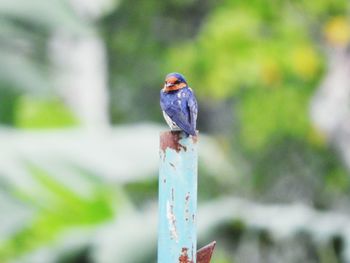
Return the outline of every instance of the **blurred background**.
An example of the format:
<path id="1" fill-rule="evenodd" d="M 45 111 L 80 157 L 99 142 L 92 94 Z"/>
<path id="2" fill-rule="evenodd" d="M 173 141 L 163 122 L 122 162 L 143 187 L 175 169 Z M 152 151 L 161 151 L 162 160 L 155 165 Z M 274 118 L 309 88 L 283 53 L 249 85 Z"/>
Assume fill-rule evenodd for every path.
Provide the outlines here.
<path id="1" fill-rule="evenodd" d="M 0 0 L 0 262 L 67 263 L 143 263 L 156 262 L 157 218 L 158 132 L 167 129 L 159 108 L 159 93 L 166 74 L 175 71 L 183 73 L 199 99 L 199 128 L 200 132 L 198 238 L 199 247 L 217 239 L 217 245 L 212 262 L 219 263 L 300 263 L 349 263 L 350 257 L 350 13 L 348 0 L 249 0 L 169 0 L 165 1 L 85 0 Z"/>

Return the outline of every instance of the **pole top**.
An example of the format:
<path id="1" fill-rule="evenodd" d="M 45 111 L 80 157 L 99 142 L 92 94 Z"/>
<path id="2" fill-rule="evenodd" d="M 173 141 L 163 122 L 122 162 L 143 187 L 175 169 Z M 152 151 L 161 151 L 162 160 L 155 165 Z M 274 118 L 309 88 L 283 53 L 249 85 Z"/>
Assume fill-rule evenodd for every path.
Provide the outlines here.
<path id="1" fill-rule="evenodd" d="M 161 132 L 160 137 L 160 148 L 165 154 L 166 149 L 169 148 L 175 150 L 176 152 L 180 152 L 182 150 L 186 152 L 187 151 L 187 147 L 181 143 L 181 140 L 186 139 L 191 139 L 192 143 L 196 144 L 198 139 L 198 135 L 194 136 L 188 136 L 185 132 L 181 131 L 164 131 L 166 132 Z"/>

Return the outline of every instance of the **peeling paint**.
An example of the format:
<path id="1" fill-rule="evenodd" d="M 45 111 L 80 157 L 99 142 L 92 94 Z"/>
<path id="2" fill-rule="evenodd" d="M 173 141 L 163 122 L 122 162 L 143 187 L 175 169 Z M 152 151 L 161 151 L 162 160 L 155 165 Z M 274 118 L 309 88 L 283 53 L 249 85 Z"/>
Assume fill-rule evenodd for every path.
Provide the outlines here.
<path id="1" fill-rule="evenodd" d="M 176 167 L 173 163 L 169 162 L 169 163 L 176 171 Z"/>
<path id="2" fill-rule="evenodd" d="M 194 246 L 192 243 L 191 249 L 192 261 L 194 261 L 194 259 L 193 258 L 195 254 L 194 253 Z"/>
<path id="3" fill-rule="evenodd" d="M 185 198 L 185 219 L 188 223 L 190 216 L 189 208 L 190 192 L 187 192 Z"/>
<path id="4" fill-rule="evenodd" d="M 170 233 L 171 237 L 171 239 L 175 239 L 176 242 L 178 242 L 178 236 L 176 226 L 176 219 L 175 215 L 173 211 L 173 205 L 169 205 L 171 204 L 168 202 L 167 203 L 167 216 L 169 228 Z"/>

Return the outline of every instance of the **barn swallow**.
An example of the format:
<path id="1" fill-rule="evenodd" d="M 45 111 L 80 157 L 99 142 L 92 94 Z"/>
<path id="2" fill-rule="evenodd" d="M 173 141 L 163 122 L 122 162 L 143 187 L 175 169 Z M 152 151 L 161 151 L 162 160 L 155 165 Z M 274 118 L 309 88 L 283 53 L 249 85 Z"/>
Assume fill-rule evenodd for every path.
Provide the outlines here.
<path id="1" fill-rule="evenodd" d="M 184 131 L 188 135 L 196 136 L 196 125 L 198 110 L 198 106 L 197 101 L 192 90 L 188 85 L 183 75 L 176 73 L 169 73 L 165 79 L 165 83 L 163 88 L 160 92 L 160 105 L 163 112 L 164 117 L 171 130 L 180 130 Z"/>

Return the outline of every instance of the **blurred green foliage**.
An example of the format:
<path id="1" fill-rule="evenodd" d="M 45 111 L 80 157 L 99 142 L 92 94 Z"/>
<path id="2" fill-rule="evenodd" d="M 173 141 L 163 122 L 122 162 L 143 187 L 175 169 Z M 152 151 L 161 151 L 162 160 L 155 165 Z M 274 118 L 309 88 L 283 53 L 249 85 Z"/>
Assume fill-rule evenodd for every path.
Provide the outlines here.
<path id="1" fill-rule="evenodd" d="M 10 1 L 6 0 L 0 2 L 0 58 L 1 62 L 0 75 L 0 86 L 22 92 L 30 92 L 42 96 L 52 90 L 51 74 L 49 68 L 49 62 L 47 49 L 49 40 L 53 32 L 57 30 L 71 33 L 77 35 L 86 34 L 91 31 L 87 24 L 74 13 L 67 0 L 53 0 L 49 2 L 41 0 L 34 0 L 28 1 L 22 0 Z"/>
<path id="2" fill-rule="evenodd" d="M 11 89 L 2 87 L 0 89 L 0 122 L 4 125 L 8 125 L 12 126 L 15 125 L 15 119 L 16 105 L 18 97 L 18 96 L 17 92 Z"/>
<path id="3" fill-rule="evenodd" d="M 80 175 L 85 178 L 86 183 L 90 184 L 90 194 L 86 195 L 80 194 L 71 187 L 59 181 L 42 169 L 32 165 L 31 164 L 28 168 L 38 189 L 33 192 L 28 190 L 15 188 L 11 194 L 29 207 L 36 209 L 36 213 L 33 219 L 22 229 L 13 235 L 11 239 L 0 242 L 0 262 L 6 262 L 10 259 L 39 248 L 44 245 L 54 242 L 59 234 L 75 227 L 84 228 L 88 229 L 102 222 L 112 219 L 116 214 L 120 201 L 116 192 L 116 188 L 113 189 L 85 174 Z"/>
<path id="4" fill-rule="evenodd" d="M 260 1 L 227 1 L 212 12 L 207 21 L 194 41 L 188 41 L 174 48 L 170 53 L 169 68 L 178 68 L 185 72 L 190 72 L 191 83 L 201 97 L 220 100 L 232 97 L 238 100 L 236 108 L 240 123 L 240 138 L 243 146 L 252 150 L 257 150 L 267 145 L 273 137 L 283 134 L 298 137 L 305 137 L 312 132 L 308 118 L 308 101 L 321 75 L 323 64 L 323 55 L 319 47 L 319 39 L 315 39 L 311 34 L 312 26 L 297 17 L 302 16 L 291 3 L 280 1 L 270 5 L 264 4 Z M 185 58 L 179 60 L 184 51 Z"/>
<path id="5" fill-rule="evenodd" d="M 309 115 L 309 102 L 326 70 L 327 46 L 347 46 L 350 40 L 349 1 L 345 0 L 273 0 L 219 0 L 121 1 L 95 23 L 88 22 L 75 13 L 67 1 L 18 0 L 0 2 L 0 123 L 22 129 L 76 127 L 80 123 L 53 91 L 51 66 L 47 51 L 53 32 L 63 32 L 80 36 L 96 30 L 106 46 L 108 61 L 108 80 L 110 96 L 110 118 L 113 124 L 150 120 L 161 121 L 158 98 L 165 74 L 174 71 L 182 72 L 198 96 L 200 109 L 200 123 L 213 123 L 198 128 L 220 139 L 242 179 L 234 185 L 225 185 L 202 169 L 199 185 L 202 192 L 199 197 L 203 201 L 225 194 L 241 194 L 247 197 L 272 202 L 289 202 L 300 201 L 322 209 L 336 207 L 339 199 L 349 201 L 350 187 L 349 174 L 337 152 L 327 145 L 323 135 L 312 125 Z M 0 262 L 5 262 L 53 241 L 63 231 L 81 226 L 93 228 L 117 215 L 115 204 L 121 203 L 110 186 L 102 182 L 90 181 L 93 191 L 88 198 L 82 196 L 39 167 L 30 166 L 30 171 L 39 188 L 35 194 L 16 189 L 14 197 L 37 211 L 32 221 L 8 239 L 0 243 Z M 157 197 L 156 180 L 127 183 L 125 190 L 131 201 L 139 208 Z M 219 263 L 232 262 L 226 250 L 219 250 L 214 259 Z M 330 254 L 319 248 L 319 258 L 326 258 Z M 216 121 L 228 115 L 228 123 Z M 207 108 L 226 104 L 216 110 Z M 227 233 L 232 242 L 233 233 Z"/>
<path id="6" fill-rule="evenodd" d="M 15 123 L 16 127 L 23 129 L 56 128 L 78 126 L 78 120 L 74 116 L 62 102 L 56 99 L 50 99 L 52 100 L 44 99 L 46 100 L 22 96 L 23 97 L 18 98 L 15 115 Z"/>
<path id="7" fill-rule="evenodd" d="M 168 73 L 163 63 L 168 60 L 168 51 L 170 47 L 176 46 L 185 40 L 193 37 L 197 32 L 200 24 L 215 2 L 210 0 L 204 0 L 200 2 L 192 0 L 183 0 L 179 1 L 173 0 L 160 2 L 155 0 L 151 0 L 146 2 L 138 0 L 131 4 L 127 1 L 121 1 L 116 11 L 102 19 L 100 26 L 103 38 L 106 42 L 109 60 L 109 74 L 111 93 L 111 115 L 113 123 L 130 122 L 145 120 L 160 120 L 159 103 L 155 98 L 159 96 L 159 91 L 163 84 L 163 77 Z"/>

